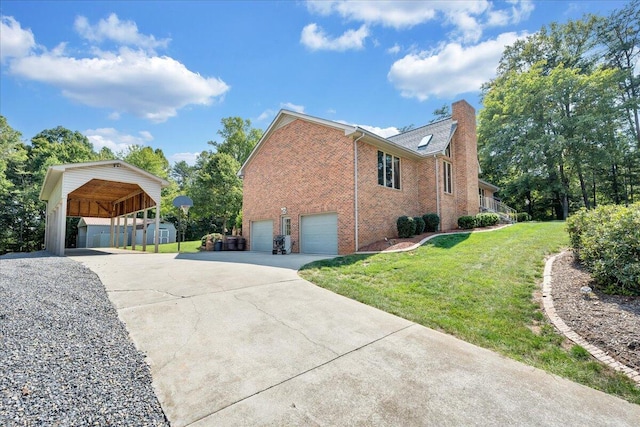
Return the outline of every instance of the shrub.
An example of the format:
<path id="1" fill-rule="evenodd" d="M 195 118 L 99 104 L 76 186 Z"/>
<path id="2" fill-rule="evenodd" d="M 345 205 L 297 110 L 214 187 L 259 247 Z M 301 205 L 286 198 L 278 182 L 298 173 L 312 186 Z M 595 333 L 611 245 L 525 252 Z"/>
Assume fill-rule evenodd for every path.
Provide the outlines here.
<path id="1" fill-rule="evenodd" d="M 425 223 L 425 231 L 430 232 L 434 232 L 438 230 L 438 226 L 440 222 L 440 220 L 439 216 L 435 213 L 429 213 L 422 216 L 422 217 Z"/>
<path id="2" fill-rule="evenodd" d="M 517 222 L 524 222 L 531 221 L 531 216 L 526 212 L 520 212 L 516 214 L 516 218 Z"/>
<path id="3" fill-rule="evenodd" d="M 415 234 L 419 235 L 423 233 L 425 229 L 425 222 L 421 216 L 418 216 L 413 218 L 416 225 Z"/>
<path id="4" fill-rule="evenodd" d="M 416 224 L 413 217 L 402 216 L 397 219 L 397 224 L 398 236 L 401 238 L 406 238 L 411 237 L 414 235 L 416 228 Z"/>
<path id="5" fill-rule="evenodd" d="M 476 218 L 473 216 L 462 216 L 458 218 L 458 224 L 459 228 L 466 229 L 471 229 L 475 227 L 476 225 Z"/>
<path id="6" fill-rule="evenodd" d="M 608 292 L 626 295 L 640 295 L 640 202 L 627 207 L 621 206 L 602 206 L 590 211 L 582 209 L 567 220 L 567 230 L 570 234 L 571 243 L 583 265 L 590 271 L 597 285 Z"/>
<path id="7" fill-rule="evenodd" d="M 476 215 L 476 226 L 481 227 L 486 227 L 496 225 L 500 220 L 499 214 L 494 213 L 480 213 Z"/>

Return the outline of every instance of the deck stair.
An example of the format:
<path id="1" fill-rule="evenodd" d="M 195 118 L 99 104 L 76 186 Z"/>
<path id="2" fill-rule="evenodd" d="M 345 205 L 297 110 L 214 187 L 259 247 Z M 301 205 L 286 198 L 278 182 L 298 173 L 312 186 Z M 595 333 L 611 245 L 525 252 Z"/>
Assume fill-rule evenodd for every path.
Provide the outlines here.
<path id="1" fill-rule="evenodd" d="M 498 214 L 500 216 L 501 222 L 506 223 L 513 223 L 517 222 L 517 211 L 505 204 L 493 198 L 480 195 L 479 204 L 480 202 L 479 211 L 482 212 L 489 212 Z"/>

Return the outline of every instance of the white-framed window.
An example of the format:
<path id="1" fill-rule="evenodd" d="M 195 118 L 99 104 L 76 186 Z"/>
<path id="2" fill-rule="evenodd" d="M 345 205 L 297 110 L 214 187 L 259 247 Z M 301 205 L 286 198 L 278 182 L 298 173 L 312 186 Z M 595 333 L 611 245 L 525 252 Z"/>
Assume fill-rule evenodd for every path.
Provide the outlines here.
<path id="1" fill-rule="evenodd" d="M 400 173 L 400 158 L 399 158 L 378 150 L 378 183 L 379 185 L 391 188 L 400 189 L 401 176 Z"/>
<path id="2" fill-rule="evenodd" d="M 291 218 L 289 217 L 283 217 L 282 220 L 282 225 L 281 229 L 282 235 L 291 235 Z"/>
<path id="3" fill-rule="evenodd" d="M 443 180 L 444 188 L 444 192 L 448 194 L 452 194 L 453 187 L 452 170 L 452 164 L 449 162 L 445 161 L 443 162 L 444 178 L 444 182 Z"/>

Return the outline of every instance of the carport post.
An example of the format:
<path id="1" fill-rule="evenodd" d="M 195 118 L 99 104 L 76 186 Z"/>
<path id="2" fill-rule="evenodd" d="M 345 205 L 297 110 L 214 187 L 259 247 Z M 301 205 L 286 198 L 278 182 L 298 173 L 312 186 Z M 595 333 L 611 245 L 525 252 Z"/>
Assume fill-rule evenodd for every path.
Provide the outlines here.
<path id="1" fill-rule="evenodd" d="M 123 249 L 126 249 L 128 245 L 128 214 L 125 214 L 124 217 L 124 236 Z"/>
<path id="2" fill-rule="evenodd" d="M 146 252 L 147 236 L 147 215 L 148 209 L 145 208 L 143 211 L 143 222 L 142 243 L 142 248 L 143 252 Z"/>
<path id="3" fill-rule="evenodd" d="M 114 239 L 115 223 L 115 219 L 116 218 L 112 217 L 110 219 L 110 247 L 114 247 Z"/>
<path id="4" fill-rule="evenodd" d="M 57 249 L 54 253 L 58 255 L 63 256 L 65 247 L 66 225 L 67 201 L 67 197 L 68 196 L 64 195 L 59 206 L 59 211 L 58 224 L 57 226 L 60 233 L 58 236 Z"/>
<path id="5" fill-rule="evenodd" d="M 119 216 L 117 217 L 116 236 L 116 243 L 115 247 L 118 248 L 120 247 L 120 231 L 121 227 L 120 224 L 121 216 Z"/>
<path id="6" fill-rule="evenodd" d="M 156 206 L 155 227 L 154 233 L 155 235 L 155 253 L 159 253 L 159 235 L 160 215 L 160 206 L 159 202 Z"/>
<path id="7" fill-rule="evenodd" d="M 136 244 L 136 228 L 137 222 L 136 213 L 133 213 L 132 216 L 132 236 L 131 249 L 134 250 L 135 250 Z"/>

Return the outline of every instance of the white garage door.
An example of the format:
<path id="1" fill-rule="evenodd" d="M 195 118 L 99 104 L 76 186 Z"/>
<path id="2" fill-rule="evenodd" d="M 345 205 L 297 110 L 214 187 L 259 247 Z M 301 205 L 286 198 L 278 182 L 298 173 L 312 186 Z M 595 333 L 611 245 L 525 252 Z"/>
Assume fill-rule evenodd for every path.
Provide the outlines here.
<path id="1" fill-rule="evenodd" d="M 273 220 L 264 220 L 262 221 L 253 221 L 251 224 L 251 251 L 271 252 L 273 247 Z"/>
<path id="2" fill-rule="evenodd" d="M 338 218 L 336 213 L 330 214 L 323 214 L 303 216 L 301 219 L 301 250 L 303 253 L 324 254 L 338 254 Z"/>

